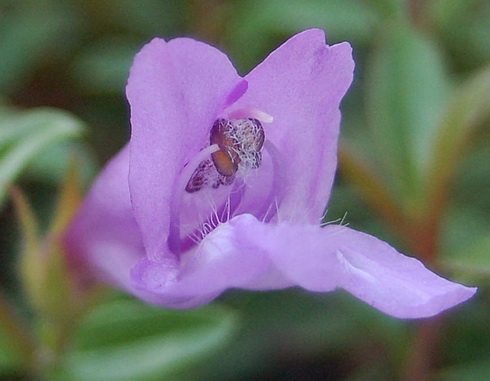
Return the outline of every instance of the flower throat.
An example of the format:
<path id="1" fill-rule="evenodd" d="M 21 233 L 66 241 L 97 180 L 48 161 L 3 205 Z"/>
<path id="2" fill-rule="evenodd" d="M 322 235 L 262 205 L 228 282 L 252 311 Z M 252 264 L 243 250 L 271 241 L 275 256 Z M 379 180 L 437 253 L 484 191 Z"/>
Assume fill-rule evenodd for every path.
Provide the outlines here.
<path id="1" fill-rule="evenodd" d="M 220 118 L 215 121 L 210 132 L 210 145 L 202 149 L 183 168 L 176 182 L 170 203 L 170 221 L 168 239 L 168 247 L 177 256 L 191 248 L 196 244 L 196 235 L 199 241 L 219 225 L 233 218 L 244 199 L 247 187 L 242 179 L 247 175 L 246 171 L 260 168 L 263 159 L 262 148 L 267 152 L 271 179 L 270 188 L 256 202 L 256 206 L 248 212 L 253 214 L 256 218 L 267 222 L 275 215 L 274 209 L 279 207 L 282 201 L 285 175 L 277 149 L 270 141 L 266 140 L 262 122 L 267 123 L 273 121 L 271 116 L 255 111 L 257 118 L 251 117 L 232 118 L 228 119 Z M 203 192 L 206 188 L 216 189 L 222 185 L 231 186 L 226 200 L 213 199 L 211 195 L 203 193 L 205 199 L 211 196 L 210 200 L 214 210 L 202 220 L 197 210 L 194 228 L 181 237 L 181 208 L 184 198 L 184 194 L 190 195 Z"/>

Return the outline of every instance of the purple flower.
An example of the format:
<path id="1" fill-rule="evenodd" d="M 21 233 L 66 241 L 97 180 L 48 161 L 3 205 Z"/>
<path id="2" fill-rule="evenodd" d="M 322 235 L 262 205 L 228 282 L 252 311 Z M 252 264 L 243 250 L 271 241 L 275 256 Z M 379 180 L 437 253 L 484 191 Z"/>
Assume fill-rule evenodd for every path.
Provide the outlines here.
<path id="1" fill-rule="evenodd" d="M 324 292 L 342 288 L 383 312 L 400 318 L 414 318 L 434 315 L 471 297 L 476 290 L 446 280 L 429 271 L 417 260 L 403 255 L 375 237 L 338 225 L 321 226 L 322 214 L 331 189 L 335 170 L 340 118 L 339 104 L 352 80 L 354 66 L 349 43 L 327 46 L 322 30 L 308 30 L 293 37 L 272 53 L 244 78 L 240 77 L 226 56 L 215 48 L 188 38 L 170 40 L 154 39 L 137 54 L 128 80 L 127 95 L 131 108 L 132 135 L 129 144 L 109 163 L 96 182 L 68 232 L 66 244 L 73 259 L 87 263 L 100 277 L 151 303 L 174 308 L 189 308 L 207 303 L 229 288 L 268 290 L 299 286 L 311 291 Z"/>

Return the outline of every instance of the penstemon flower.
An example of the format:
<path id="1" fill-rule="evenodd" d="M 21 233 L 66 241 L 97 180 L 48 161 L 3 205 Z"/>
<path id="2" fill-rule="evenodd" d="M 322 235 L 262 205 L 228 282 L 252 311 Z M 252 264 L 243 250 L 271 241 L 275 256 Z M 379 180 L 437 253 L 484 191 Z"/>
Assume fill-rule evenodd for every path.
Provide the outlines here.
<path id="1" fill-rule="evenodd" d="M 321 226 L 322 213 L 333 183 L 340 119 L 339 104 L 352 80 L 354 64 L 349 43 L 327 46 L 322 30 L 308 30 L 289 39 L 246 76 L 240 77 L 226 56 L 215 48 L 188 38 L 170 40 L 154 39 L 137 54 L 128 80 L 127 95 L 131 108 L 132 135 L 129 144 L 110 162 L 97 180 L 67 234 L 66 244 L 73 261 L 80 261 L 105 280 L 151 303 L 174 308 L 189 308 L 207 303 L 229 288 L 268 290 L 299 286 L 311 291 L 324 292 L 342 288 L 383 312 L 403 319 L 432 316 L 471 297 L 476 290 L 446 280 L 429 271 L 418 260 L 404 256 L 378 238 L 338 225 Z"/>

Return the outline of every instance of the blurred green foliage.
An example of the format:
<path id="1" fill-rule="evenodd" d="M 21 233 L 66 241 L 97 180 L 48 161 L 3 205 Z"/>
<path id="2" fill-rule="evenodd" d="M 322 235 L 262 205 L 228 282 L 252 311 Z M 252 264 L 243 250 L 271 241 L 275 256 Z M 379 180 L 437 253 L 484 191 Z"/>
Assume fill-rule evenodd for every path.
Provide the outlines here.
<path id="1" fill-rule="evenodd" d="M 234 315 L 228 310 L 213 305 L 196 310 L 184 312 L 170 311 L 155 307 L 149 307 L 135 301 L 116 300 L 94 309 L 82 322 L 76 333 L 74 340 L 74 347 L 67 358 L 58 377 L 62 380 L 145 380 L 158 380 L 167 379 L 179 370 L 195 363 L 196 359 L 209 356 L 209 352 L 231 338 L 235 323 Z"/>
<path id="2" fill-rule="evenodd" d="M 24 189 L 44 227 L 53 208 L 56 191 L 72 159 L 79 163 L 85 188 L 99 167 L 124 145 L 129 135 L 129 121 L 124 89 L 133 55 L 152 37 L 190 36 L 212 43 L 227 52 L 243 75 L 290 35 L 309 27 L 325 28 L 329 43 L 351 41 L 357 66 L 354 83 L 343 104 L 341 167 L 327 215 L 328 221 L 343 217 L 354 227 L 383 237 L 455 278 L 480 286 L 478 297 L 446 315 L 438 342 L 436 380 L 484 380 L 490 370 L 490 300 L 487 287 L 490 276 L 490 65 L 490 2 L 483 0 L 139 0 L 0 0 L 0 198 L 1 202 L 0 282 L 24 319 L 32 321 L 34 312 L 19 292 L 16 265 L 20 239 L 14 229 L 13 207 L 4 201 L 7 187 L 16 181 Z M 271 293 L 230 292 L 210 307 L 190 312 L 169 312 L 119 298 L 110 298 L 90 311 L 76 327 L 73 340 L 51 377 L 65 380 L 161 380 L 390 380 L 403 378 L 410 363 L 417 324 L 394 320 L 366 307 L 345 294 L 313 295 L 294 290 Z M 25 379 L 27 371 L 19 353 L 0 329 L 0 379 Z M 428 235 L 436 248 L 426 253 L 422 249 Z"/>

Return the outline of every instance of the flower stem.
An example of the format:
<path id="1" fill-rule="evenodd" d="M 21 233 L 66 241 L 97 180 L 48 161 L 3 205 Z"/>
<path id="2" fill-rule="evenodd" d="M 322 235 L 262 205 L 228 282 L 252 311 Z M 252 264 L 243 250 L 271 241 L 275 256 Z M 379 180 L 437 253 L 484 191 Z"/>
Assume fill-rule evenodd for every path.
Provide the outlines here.
<path id="1" fill-rule="evenodd" d="M 437 360 L 438 348 L 440 343 L 441 335 L 443 328 L 443 317 L 439 316 L 421 322 L 417 329 L 413 343 L 408 357 L 404 381 L 428 381 L 431 379 L 430 375 L 432 367 Z"/>
<path id="2" fill-rule="evenodd" d="M 32 370 L 35 368 L 35 357 L 37 348 L 35 342 L 28 324 L 21 316 L 4 294 L 0 289 L 0 325 L 8 336 L 11 343 L 21 357 L 27 367 Z"/>
<path id="3" fill-rule="evenodd" d="M 348 148 L 345 143 L 339 146 L 339 164 L 343 175 L 356 186 L 362 193 L 365 200 L 380 216 L 390 227 L 394 229 L 396 234 L 403 239 L 407 238 L 410 227 L 407 223 L 407 219 L 405 215 L 383 185 L 382 180 L 367 166 L 361 157 L 357 156 L 353 150 Z"/>
<path id="4" fill-rule="evenodd" d="M 206 1 L 198 0 L 191 0 L 189 3 L 191 14 L 190 24 L 192 32 L 196 34 L 207 41 L 216 43 L 220 43 L 226 24 L 226 20 L 227 12 L 229 7 L 226 1 L 220 0 L 210 0 Z"/>
<path id="5" fill-rule="evenodd" d="M 413 24 L 421 29 L 423 29 L 427 24 L 427 5 L 428 5 L 426 0 L 409 0 L 408 3 L 409 14 Z"/>
<path id="6" fill-rule="evenodd" d="M 417 325 L 412 344 L 409 350 L 405 371 L 404 381 L 429 381 L 432 369 L 437 361 L 438 350 L 443 330 L 443 314 L 429 319 L 423 320 Z M 441 213 L 433 213 L 430 207 L 420 219 L 419 223 L 414 223 L 411 232 L 409 239 L 410 247 L 425 264 L 431 267 L 436 266 L 437 255 L 439 250 L 440 234 L 440 224 L 443 216 L 441 208 Z"/>
<path id="7" fill-rule="evenodd" d="M 339 152 L 340 165 L 344 176 L 354 183 L 362 192 L 365 199 L 370 205 L 393 230 L 404 243 L 408 249 L 430 267 L 436 266 L 437 255 L 439 250 L 440 228 L 442 219 L 445 211 L 447 194 L 438 194 L 437 202 L 433 202 L 419 214 L 409 215 L 400 208 L 390 194 L 382 184 L 381 179 L 363 163 L 364 162 L 344 145 Z M 437 350 L 442 331 L 442 316 L 422 321 L 417 325 L 412 345 L 409 349 L 404 374 L 404 381 L 428 381 L 436 358 Z M 443 192 L 447 192 L 446 187 Z"/>

